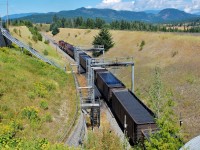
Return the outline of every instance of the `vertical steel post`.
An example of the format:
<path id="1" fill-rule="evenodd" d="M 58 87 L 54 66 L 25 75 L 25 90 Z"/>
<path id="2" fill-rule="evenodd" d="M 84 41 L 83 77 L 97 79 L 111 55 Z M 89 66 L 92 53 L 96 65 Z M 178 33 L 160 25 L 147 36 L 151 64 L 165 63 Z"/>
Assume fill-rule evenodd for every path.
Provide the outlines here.
<path id="1" fill-rule="evenodd" d="M 9 22 L 8 9 L 8 0 L 7 1 L 7 28 L 9 28 Z"/>
<path id="2" fill-rule="evenodd" d="M 92 82 L 91 80 L 92 90 L 92 98 L 93 102 L 91 103 L 95 104 L 95 92 L 94 79 L 94 70 L 95 69 L 91 68 L 91 78 Z"/>
<path id="3" fill-rule="evenodd" d="M 132 78 L 131 83 L 132 81 L 131 85 L 131 89 L 134 94 L 134 65 L 132 65 Z"/>

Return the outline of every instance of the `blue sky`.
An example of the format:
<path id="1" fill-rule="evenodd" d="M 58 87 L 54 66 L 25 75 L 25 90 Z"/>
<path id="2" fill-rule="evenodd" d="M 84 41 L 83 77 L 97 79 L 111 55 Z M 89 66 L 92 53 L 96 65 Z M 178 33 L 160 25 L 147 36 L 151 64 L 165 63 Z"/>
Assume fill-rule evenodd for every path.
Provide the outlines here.
<path id="1" fill-rule="evenodd" d="M 187 12 L 200 12 L 200 0 L 8 0 L 9 3 L 9 14 L 23 13 L 34 12 L 57 12 L 63 10 L 71 10 L 76 9 L 81 7 L 92 8 L 109 8 L 117 10 L 130 10 L 134 11 L 153 10 L 160 10 L 166 8 L 175 8 L 183 10 Z M 4 16 L 6 13 L 6 2 L 7 0 L 0 0 L 0 16 Z"/>

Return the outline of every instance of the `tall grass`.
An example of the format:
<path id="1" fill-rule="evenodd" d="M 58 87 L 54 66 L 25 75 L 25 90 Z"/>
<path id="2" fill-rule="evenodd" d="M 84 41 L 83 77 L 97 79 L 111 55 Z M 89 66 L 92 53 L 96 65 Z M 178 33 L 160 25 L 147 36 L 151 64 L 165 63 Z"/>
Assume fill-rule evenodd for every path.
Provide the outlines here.
<path id="1" fill-rule="evenodd" d="M 56 142 L 62 134 L 62 130 L 68 127 L 75 113 L 76 103 L 76 92 L 72 74 L 68 74 L 33 57 L 28 56 L 17 48 L 7 49 L 9 48 L 0 48 L 0 107 L 0 118 L 1 126 L 5 127 L 9 125 L 11 121 L 16 121 L 20 123 L 23 129 L 15 133 L 15 137 L 23 138 L 27 139 L 36 139 L 47 138 L 51 142 Z"/>

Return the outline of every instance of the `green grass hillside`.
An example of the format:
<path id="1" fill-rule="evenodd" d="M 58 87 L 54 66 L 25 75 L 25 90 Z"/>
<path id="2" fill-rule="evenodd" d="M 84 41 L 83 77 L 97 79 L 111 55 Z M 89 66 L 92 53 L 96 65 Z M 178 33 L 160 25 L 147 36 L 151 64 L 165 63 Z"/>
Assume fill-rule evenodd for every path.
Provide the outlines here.
<path id="1" fill-rule="evenodd" d="M 49 45 L 51 44 L 45 44 L 45 42 L 44 37 L 42 41 L 39 41 L 35 42 L 32 38 L 33 36 L 29 30 L 26 26 L 10 26 L 9 29 L 12 35 L 19 40 L 28 45 L 32 47 L 38 51 L 42 55 L 55 62 L 60 65 L 63 69 L 66 63 L 66 59 L 61 55 L 53 48 Z"/>
<path id="2" fill-rule="evenodd" d="M 68 74 L 33 57 L 27 56 L 26 54 L 22 54 L 18 48 L 0 48 L 0 147 L 6 143 L 9 139 L 24 139 L 28 140 L 33 141 L 45 138 L 52 143 L 57 142 L 59 138 L 63 135 L 63 131 L 68 129 L 76 110 L 76 92 L 73 78 L 72 74 Z M 15 145 L 19 140 L 15 140 L 10 143 L 10 145 Z"/>
<path id="3" fill-rule="evenodd" d="M 199 101 L 200 99 L 200 91 L 199 93 L 200 85 L 200 39 L 198 34 L 171 33 L 147 32 L 121 31 L 116 31 L 112 30 L 111 33 L 115 43 L 114 47 L 104 54 L 106 58 L 122 57 L 133 56 L 135 64 L 135 93 L 146 103 L 148 103 L 149 96 L 148 91 L 153 81 L 154 71 L 156 66 L 160 66 L 161 70 L 162 79 L 167 89 L 171 90 L 173 94 L 173 100 L 177 103 L 175 110 L 178 117 L 181 114 L 183 122 L 183 128 L 182 130 L 187 140 L 200 134 L 200 113 L 199 109 L 200 105 Z M 53 37 L 56 40 L 64 40 L 75 45 L 82 46 L 86 46 L 91 45 L 95 35 L 97 35 L 99 31 L 98 30 L 78 29 L 66 29 L 61 28 L 60 33 Z M 125 68 L 121 69 L 111 70 L 130 88 L 131 68 Z M 145 44 L 141 47 L 142 40 Z"/>

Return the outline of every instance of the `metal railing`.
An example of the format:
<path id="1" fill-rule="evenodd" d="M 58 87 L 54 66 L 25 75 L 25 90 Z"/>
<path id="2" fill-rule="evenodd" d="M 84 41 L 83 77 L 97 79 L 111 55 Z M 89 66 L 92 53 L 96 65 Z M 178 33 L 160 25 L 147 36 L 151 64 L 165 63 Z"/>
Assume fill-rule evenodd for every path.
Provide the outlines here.
<path id="1" fill-rule="evenodd" d="M 81 100 L 80 97 L 81 97 L 81 93 L 78 88 L 79 87 L 79 83 L 77 78 L 76 75 L 75 76 L 71 63 L 70 65 L 71 73 L 73 74 L 73 78 L 76 86 L 76 101 L 77 99 L 76 104 L 76 111 L 74 117 L 70 126 L 65 132 L 64 130 L 64 134 L 60 137 L 59 142 L 64 142 L 69 134 L 72 130 L 78 118 L 79 114 L 79 109 L 78 105 Z M 81 144 L 84 139 L 86 130 L 85 129 L 85 120 L 83 115 L 82 117 L 82 113 L 78 124 L 77 125 L 76 129 L 75 129 L 74 133 L 77 133 L 78 127 L 82 128 L 81 129 L 80 134 L 78 134 L 77 139 L 77 143 L 80 144 Z M 74 145 L 73 143 L 73 139 L 77 137 L 73 137 L 75 136 L 73 135 L 67 139 L 67 144 L 77 146 L 77 144 Z M 82 119 L 84 120 L 81 120 Z"/>

